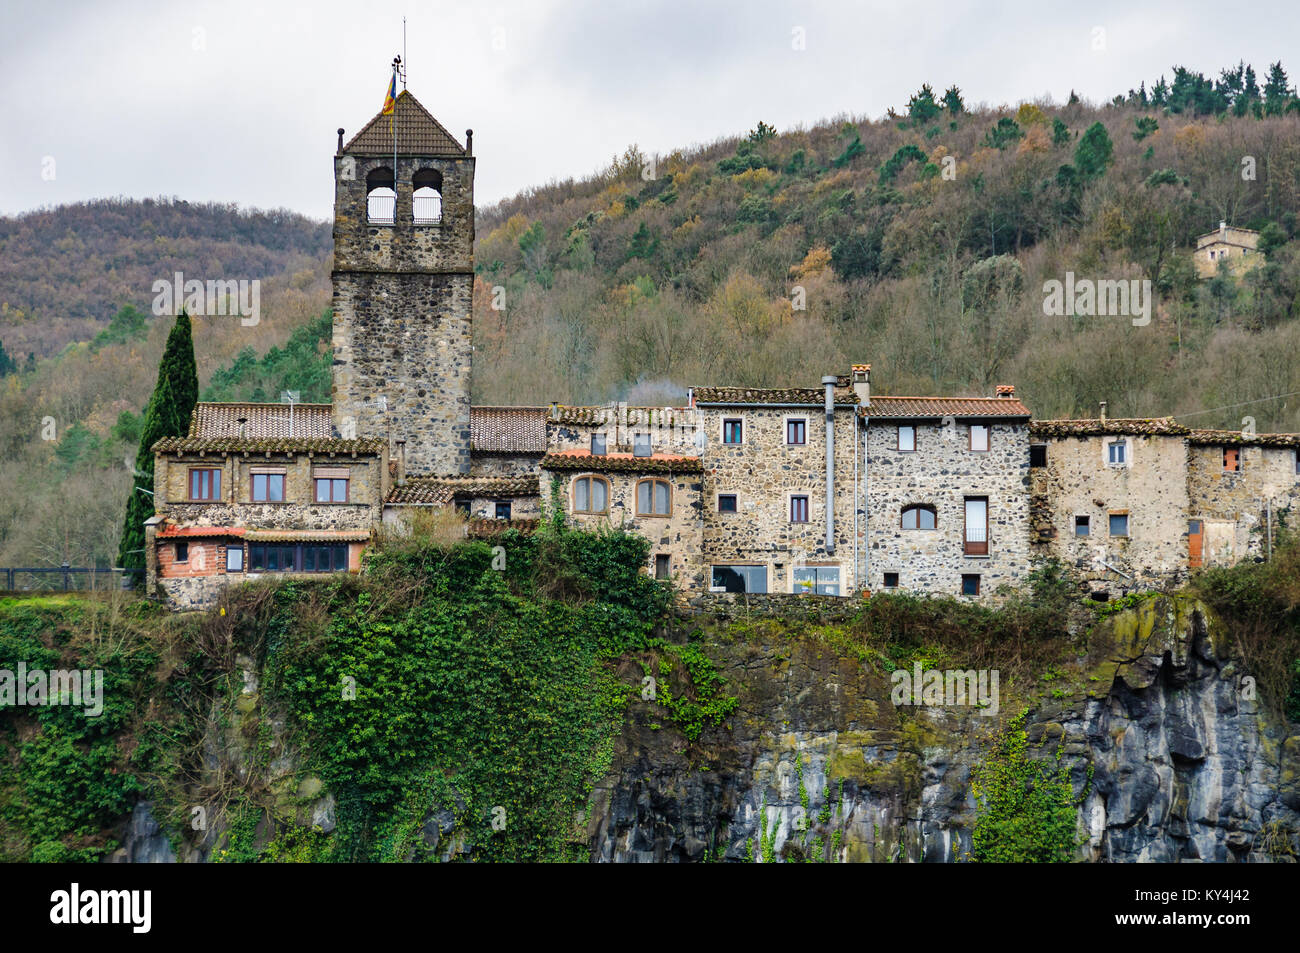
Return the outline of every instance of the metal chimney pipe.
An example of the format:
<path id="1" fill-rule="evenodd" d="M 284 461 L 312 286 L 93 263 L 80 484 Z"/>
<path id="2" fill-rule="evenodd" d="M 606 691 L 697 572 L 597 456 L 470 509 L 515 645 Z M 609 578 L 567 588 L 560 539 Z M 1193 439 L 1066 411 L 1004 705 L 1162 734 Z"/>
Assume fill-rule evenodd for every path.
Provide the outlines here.
<path id="1" fill-rule="evenodd" d="M 837 381 L 836 375 L 829 375 L 822 378 L 825 391 L 826 459 L 825 466 L 826 482 L 825 549 L 829 555 L 835 552 L 834 517 L 834 391 Z"/>
<path id="2" fill-rule="evenodd" d="M 397 449 L 397 467 L 396 484 L 399 486 L 404 486 L 406 482 L 406 442 L 403 438 L 395 441 Z"/>

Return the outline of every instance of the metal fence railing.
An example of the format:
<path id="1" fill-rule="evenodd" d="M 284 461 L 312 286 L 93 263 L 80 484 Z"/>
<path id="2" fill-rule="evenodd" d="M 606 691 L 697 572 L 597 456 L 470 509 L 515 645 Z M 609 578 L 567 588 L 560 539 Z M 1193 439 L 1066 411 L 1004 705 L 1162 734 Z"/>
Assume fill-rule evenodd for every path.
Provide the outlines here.
<path id="1" fill-rule="evenodd" d="M 143 580 L 145 569 L 100 569 L 65 565 L 58 567 L 0 567 L 0 583 L 5 591 L 17 592 L 26 591 L 105 591 L 118 588 L 126 588 L 131 582 Z"/>

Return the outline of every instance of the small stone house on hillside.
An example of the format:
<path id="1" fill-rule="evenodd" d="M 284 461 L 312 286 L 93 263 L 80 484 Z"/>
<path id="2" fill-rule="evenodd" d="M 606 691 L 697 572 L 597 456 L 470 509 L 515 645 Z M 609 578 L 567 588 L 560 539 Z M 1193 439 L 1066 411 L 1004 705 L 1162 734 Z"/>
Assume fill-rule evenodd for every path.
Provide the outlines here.
<path id="1" fill-rule="evenodd" d="M 1233 276 L 1238 276 L 1259 265 L 1263 259 L 1257 249 L 1260 232 L 1254 230 L 1229 226 L 1225 222 L 1221 222 L 1218 229 L 1197 237 L 1196 248 L 1193 257 L 1198 277 L 1204 279 L 1213 277 L 1225 269 Z"/>

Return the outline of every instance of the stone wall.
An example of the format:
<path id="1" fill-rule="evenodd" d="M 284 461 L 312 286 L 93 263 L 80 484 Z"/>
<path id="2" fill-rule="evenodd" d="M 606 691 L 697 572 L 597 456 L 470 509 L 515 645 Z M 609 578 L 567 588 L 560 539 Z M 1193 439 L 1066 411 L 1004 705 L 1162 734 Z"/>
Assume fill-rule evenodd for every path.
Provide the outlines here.
<path id="1" fill-rule="evenodd" d="M 1288 447 L 1271 447 L 1234 444 L 1233 448 L 1239 452 L 1240 468 L 1237 472 L 1224 470 L 1223 445 L 1192 444 L 1189 448 L 1188 484 L 1190 517 L 1204 521 L 1204 565 L 1229 565 L 1243 558 L 1263 555 L 1267 547 L 1267 503 L 1272 502 L 1275 540 L 1279 518 L 1300 502 L 1300 479 L 1296 472 L 1295 449 Z"/>
<path id="2" fill-rule="evenodd" d="M 296 529 L 368 529 L 379 520 L 387 481 L 383 457 L 339 457 L 278 454 L 274 456 L 208 453 L 204 455 L 192 454 L 181 456 L 157 453 L 155 467 L 155 498 L 159 509 L 172 523 L 184 526 L 221 526 Z M 322 468 L 349 470 L 349 502 L 337 504 L 314 503 L 313 473 Z M 220 467 L 222 471 L 222 501 L 188 502 L 188 470 L 193 467 Z M 251 475 L 256 469 L 282 471 L 285 475 L 285 503 L 251 502 Z"/>
<path id="3" fill-rule="evenodd" d="M 1047 439 L 1047 466 L 1033 471 L 1036 511 L 1050 515 L 1051 532 L 1034 533 L 1046 541 L 1035 544 L 1040 554 L 1055 556 L 1079 571 L 1086 579 L 1141 585 L 1154 585 L 1183 578 L 1188 566 L 1187 520 L 1189 513 L 1187 440 L 1182 436 L 1115 435 L 1099 436 L 1067 436 Z M 1123 439 L 1126 443 L 1126 465 L 1108 466 L 1106 443 Z M 1109 516 L 1122 513 L 1128 513 L 1128 538 L 1109 535 Z M 1089 517 L 1088 535 L 1076 535 L 1075 517 Z"/>
<path id="4" fill-rule="evenodd" d="M 444 475 L 470 472 L 470 380 L 472 355 L 470 309 L 473 274 L 387 274 L 335 272 L 333 302 L 333 397 L 335 422 L 341 431 L 355 426 L 355 436 L 405 439 L 408 475 Z"/>
<path id="5" fill-rule="evenodd" d="M 853 481 L 856 428 L 852 408 L 836 407 L 835 416 L 834 552 L 828 552 L 825 543 L 826 485 L 825 414 L 823 405 L 796 407 L 710 406 L 699 409 L 704 438 L 703 545 L 708 565 L 746 564 L 766 566 L 768 592 L 792 592 L 795 586 L 793 569 L 798 566 L 839 567 L 840 594 L 849 594 L 854 589 Z M 786 445 L 786 420 L 794 418 L 806 421 L 804 445 Z M 723 443 L 723 420 L 743 420 L 743 442 L 737 446 Z M 808 496 L 808 522 L 791 522 L 791 496 Z M 719 513 L 718 496 L 736 494 L 738 507 L 734 513 Z"/>
<path id="6" fill-rule="evenodd" d="M 701 478 L 700 473 L 641 473 L 621 471 L 605 472 L 543 469 L 541 473 L 540 492 L 543 515 L 550 510 L 552 481 L 559 481 L 565 508 L 572 526 L 589 531 L 606 525 L 637 533 L 651 541 L 651 548 L 646 567 L 648 573 L 655 573 L 655 555 L 666 554 L 670 557 L 670 571 L 677 587 L 687 591 L 698 591 L 704 586 L 700 512 Z M 577 514 L 573 512 L 573 480 L 583 476 L 599 476 L 609 483 L 609 513 L 602 515 Z M 637 516 L 636 485 L 643 479 L 666 480 L 671 486 L 670 516 Z"/>
<path id="7" fill-rule="evenodd" d="M 471 458 L 470 474 L 474 476 L 495 477 L 504 477 L 529 475 L 537 473 L 542 454 L 538 453 L 514 453 L 473 451 Z"/>
<path id="8" fill-rule="evenodd" d="M 990 439 L 988 451 L 970 450 L 970 423 L 916 424 L 916 451 L 898 450 L 898 424 L 872 421 L 868 429 L 866 508 L 867 587 L 874 592 L 884 588 L 884 573 L 898 573 L 898 588 L 944 595 L 961 595 L 963 575 L 979 575 L 979 598 L 992 597 L 998 585 L 1019 585 L 1029 568 L 1029 440 L 1027 423 L 990 423 Z M 988 556 L 965 555 L 965 498 L 987 497 Z M 936 529 L 901 529 L 902 509 L 916 505 L 934 508 Z"/>
<path id="9" fill-rule="evenodd" d="M 666 408 L 630 407 L 626 404 L 613 403 L 594 407 L 562 407 L 555 410 L 547 423 L 548 449 L 554 452 L 575 449 L 590 449 L 592 434 L 605 433 L 608 452 L 633 452 L 636 434 L 650 434 L 653 452 L 699 456 L 704 445 L 701 414 L 693 408 Z"/>

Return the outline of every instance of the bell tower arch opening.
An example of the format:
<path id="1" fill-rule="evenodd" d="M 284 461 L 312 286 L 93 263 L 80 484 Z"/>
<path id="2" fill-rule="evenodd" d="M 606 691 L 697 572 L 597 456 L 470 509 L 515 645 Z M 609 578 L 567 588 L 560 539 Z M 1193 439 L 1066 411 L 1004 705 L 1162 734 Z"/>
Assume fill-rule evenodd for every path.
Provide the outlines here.
<path id="1" fill-rule="evenodd" d="M 442 221 L 442 175 L 435 169 L 420 169 L 412 178 L 413 195 L 412 202 L 412 220 L 417 225 L 440 225 Z"/>
<path id="2" fill-rule="evenodd" d="M 378 167 L 367 174 L 367 219 L 370 224 L 381 225 L 394 225 L 396 217 L 396 192 L 393 187 L 395 182 L 392 168 Z"/>

